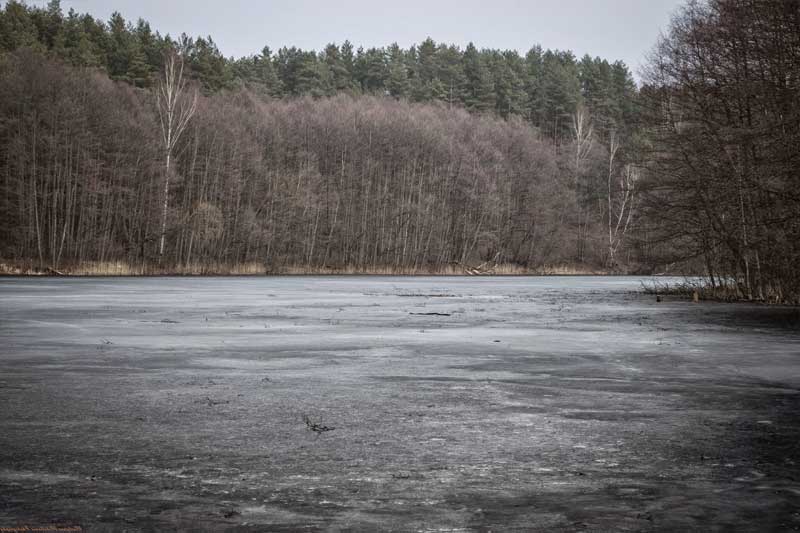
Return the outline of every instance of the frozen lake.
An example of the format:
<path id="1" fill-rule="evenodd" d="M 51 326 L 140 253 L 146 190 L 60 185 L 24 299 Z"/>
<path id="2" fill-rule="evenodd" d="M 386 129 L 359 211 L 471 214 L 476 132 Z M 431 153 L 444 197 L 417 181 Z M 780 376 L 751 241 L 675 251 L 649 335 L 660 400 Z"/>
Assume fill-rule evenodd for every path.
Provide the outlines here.
<path id="1" fill-rule="evenodd" d="M 423 530 L 739 530 L 800 528 L 800 330 L 797 310 L 744 304 L 694 303 L 668 298 L 660 303 L 640 291 L 644 277 L 353 277 L 159 278 L 0 278 L 0 525 L 75 524 L 90 530 Z"/>

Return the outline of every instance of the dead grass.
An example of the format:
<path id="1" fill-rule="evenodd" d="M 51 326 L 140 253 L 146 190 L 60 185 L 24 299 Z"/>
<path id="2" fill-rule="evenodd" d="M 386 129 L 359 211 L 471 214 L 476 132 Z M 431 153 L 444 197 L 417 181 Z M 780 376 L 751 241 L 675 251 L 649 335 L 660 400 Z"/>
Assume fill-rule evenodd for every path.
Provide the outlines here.
<path id="1" fill-rule="evenodd" d="M 0 275 L 23 275 L 30 274 L 22 266 L 18 265 L 0 262 Z"/>
<path id="2" fill-rule="evenodd" d="M 668 296 L 697 301 L 705 300 L 712 301 L 725 301 L 729 302 L 746 300 L 742 294 L 738 291 L 734 285 L 719 286 L 713 287 L 708 281 L 702 278 L 697 278 L 693 279 L 686 279 L 681 282 L 672 284 L 666 283 L 660 283 L 655 281 L 651 283 L 643 283 L 642 287 L 645 293 L 657 296 Z"/>
<path id="3" fill-rule="evenodd" d="M 340 267 L 324 267 L 301 265 L 290 265 L 272 266 L 257 262 L 251 262 L 238 264 L 216 263 L 199 263 L 165 266 L 142 264 L 134 264 L 122 261 L 90 262 L 63 265 L 55 269 L 47 267 L 41 268 L 32 262 L 13 262 L 0 260 L 0 275 L 56 275 L 61 274 L 71 276 L 138 276 L 171 275 L 201 276 L 206 275 L 414 275 L 469 276 L 463 266 L 455 264 L 415 267 L 398 267 L 393 265 L 363 266 L 351 265 Z M 568 265 L 554 265 L 532 269 L 513 264 L 498 264 L 484 275 L 520 276 L 525 275 L 601 275 L 609 272 Z"/>
<path id="4" fill-rule="evenodd" d="M 561 275 L 565 276 L 574 275 L 607 275 L 611 273 L 606 270 L 595 269 L 584 265 L 572 265 L 563 264 L 559 265 L 546 265 L 536 268 L 533 273 L 537 275 Z"/>
<path id="5" fill-rule="evenodd" d="M 267 274 L 267 269 L 263 263 L 252 262 L 237 264 L 213 263 L 203 264 L 195 263 L 187 265 L 181 265 L 170 268 L 168 274 L 183 275 L 263 275 Z"/>
<path id="6" fill-rule="evenodd" d="M 262 263 L 252 262 L 233 265 L 221 263 L 202 264 L 198 263 L 168 266 L 133 264 L 121 261 L 109 261 L 107 262 L 86 262 L 61 266 L 56 269 L 49 267 L 41 268 L 31 263 L 22 263 L 0 262 L 0 275 L 57 275 L 61 274 L 71 276 L 137 276 L 160 275 L 264 275 L 268 273 L 267 269 Z"/>
<path id="7" fill-rule="evenodd" d="M 71 268 L 67 268 L 59 271 L 69 275 L 82 276 L 126 276 L 141 275 L 144 273 L 140 267 L 133 266 L 127 263 L 116 261 L 118 262 L 98 262 L 82 263 Z"/>
<path id="8" fill-rule="evenodd" d="M 372 275 L 426 275 L 459 276 L 469 275 L 462 266 L 454 264 L 447 265 L 416 267 L 378 266 L 370 266 L 360 267 L 353 265 L 342 267 L 310 267 L 303 265 L 294 265 L 277 268 L 270 272 L 276 274 L 299 275 L 313 274 L 330 275 L 357 275 L 361 274 Z M 533 273 L 530 269 L 510 264 L 504 264 L 495 266 L 488 275 L 529 275 Z"/>

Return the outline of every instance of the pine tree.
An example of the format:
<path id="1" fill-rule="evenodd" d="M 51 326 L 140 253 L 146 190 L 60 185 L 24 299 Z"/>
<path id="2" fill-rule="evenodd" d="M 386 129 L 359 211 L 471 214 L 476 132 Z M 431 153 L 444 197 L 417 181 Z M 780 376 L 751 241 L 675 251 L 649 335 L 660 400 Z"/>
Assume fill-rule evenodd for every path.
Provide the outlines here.
<path id="1" fill-rule="evenodd" d="M 43 26 L 40 30 L 40 39 L 48 48 L 53 49 L 61 48 L 63 54 L 63 26 L 64 18 L 60 3 L 60 0 L 49 0 L 46 8 L 43 14 Z M 55 50 L 58 55 L 59 50 Z"/>
<path id="2" fill-rule="evenodd" d="M 438 78 L 439 68 L 437 57 L 437 44 L 429 37 L 416 48 L 415 74 L 412 85 L 412 96 L 415 101 L 426 102 L 439 99 L 444 101 L 446 94 L 445 87 L 441 80 Z"/>
<path id="3" fill-rule="evenodd" d="M 517 53 L 513 51 L 507 51 L 502 53 L 494 52 L 489 54 L 492 75 L 494 82 L 495 108 L 496 112 L 505 118 L 515 115 L 520 115 L 524 113 L 526 97 L 524 78 L 524 63 Z"/>
<path id="4" fill-rule="evenodd" d="M 130 33 L 128 31 L 125 20 L 119 12 L 113 12 L 108 24 L 109 30 L 109 36 L 107 52 L 107 66 L 109 74 L 112 79 L 131 82 L 132 80 L 128 77 L 128 73 L 133 53 L 133 44 Z"/>
<path id="5" fill-rule="evenodd" d="M 571 52 L 553 51 L 549 50 L 543 54 L 539 91 L 536 100 L 537 113 L 541 119 L 540 128 L 548 135 L 556 139 L 566 138 L 570 135 L 571 117 L 582 100 L 577 65 L 574 57 Z"/>
<path id="6" fill-rule="evenodd" d="M 30 15 L 29 9 L 25 5 L 15 0 L 9 0 L 6 4 L 5 9 L 0 20 L 0 46 L 5 50 L 9 51 L 24 47 L 37 47 L 44 48 L 39 44 L 38 35 L 38 31 Z"/>
<path id="7" fill-rule="evenodd" d="M 321 60 L 325 63 L 330 74 L 332 90 L 336 92 L 346 91 L 352 87 L 352 80 L 350 71 L 347 68 L 342 58 L 342 54 L 336 44 L 331 43 L 326 46 L 321 56 Z"/>
<path id="8" fill-rule="evenodd" d="M 351 44 L 349 40 L 345 40 L 341 47 L 340 53 L 341 63 L 348 73 L 350 82 L 349 90 L 358 92 L 359 88 L 355 78 L 355 58 L 353 45 Z"/>
<path id="9" fill-rule="evenodd" d="M 529 50 L 525 57 L 524 85 L 526 95 L 525 108 L 523 113 L 524 117 L 537 127 L 541 127 L 541 118 L 538 107 L 538 100 L 540 96 L 541 89 L 542 63 L 542 46 L 536 45 Z"/>
<path id="10" fill-rule="evenodd" d="M 321 65 L 315 53 L 303 51 L 295 47 L 288 48 L 283 47 L 278 52 L 275 62 L 279 76 L 286 94 L 297 96 L 308 95 L 320 96 L 325 95 L 328 89 L 326 84 L 329 80 L 328 74 Z"/>
<path id="11" fill-rule="evenodd" d="M 386 55 L 383 49 L 375 48 L 371 48 L 365 51 L 360 47 L 356 57 L 356 78 L 360 85 L 363 92 L 373 94 L 382 93 L 385 87 L 385 83 L 388 73 Z"/>
<path id="12" fill-rule="evenodd" d="M 463 56 L 464 70 L 466 81 L 464 102 L 466 107 L 473 110 L 484 112 L 493 109 L 495 105 L 494 94 L 494 89 L 491 75 L 485 64 L 485 60 L 471 41 L 466 48 Z"/>
<path id="13" fill-rule="evenodd" d="M 209 36 L 206 38 L 198 37 L 191 48 L 191 52 L 186 56 L 189 61 L 189 65 L 191 69 L 192 76 L 200 81 L 207 92 L 215 92 L 230 86 L 232 81 L 232 76 L 227 62 L 218 49 L 212 38 Z"/>
<path id="14" fill-rule="evenodd" d="M 437 50 L 437 60 L 438 70 L 437 77 L 441 82 L 443 89 L 443 100 L 451 106 L 458 103 L 463 103 L 465 94 L 466 79 L 464 74 L 461 51 L 455 45 L 447 46 L 441 43 Z"/>
<path id="15" fill-rule="evenodd" d="M 94 67 L 99 66 L 104 63 L 102 57 L 103 55 L 99 48 L 91 39 L 90 35 L 86 30 L 86 21 L 81 17 L 71 8 L 64 22 L 63 40 L 64 44 L 64 57 L 72 64 L 78 66 L 87 66 Z"/>
<path id="16" fill-rule="evenodd" d="M 150 67 L 147 62 L 147 58 L 138 42 L 134 41 L 128 64 L 128 69 L 124 77 L 138 87 L 149 87 L 152 83 Z"/>
<path id="17" fill-rule="evenodd" d="M 170 46 L 170 42 L 162 38 L 158 32 L 153 33 L 148 22 L 139 18 L 134 32 L 139 48 L 144 55 L 147 64 L 151 73 L 159 72 L 163 67 L 163 58 Z"/>
<path id="18" fill-rule="evenodd" d="M 261 54 L 255 58 L 255 80 L 261 85 L 263 92 L 274 98 L 278 98 L 282 96 L 283 92 L 283 88 L 275 68 L 273 61 L 271 50 L 265 46 L 262 50 Z"/>
<path id="19" fill-rule="evenodd" d="M 613 89 L 613 95 L 618 113 L 617 120 L 618 129 L 628 137 L 636 127 L 639 122 L 639 107 L 637 104 L 638 93 L 636 84 L 630 71 L 623 61 L 615 61 L 611 66 L 611 81 Z"/>
<path id="20" fill-rule="evenodd" d="M 398 98 L 404 98 L 408 97 L 411 87 L 408 70 L 403 50 L 394 42 L 389 48 L 387 53 L 388 57 L 388 73 L 386 83 L 386 88 L 393 97 Z"/>

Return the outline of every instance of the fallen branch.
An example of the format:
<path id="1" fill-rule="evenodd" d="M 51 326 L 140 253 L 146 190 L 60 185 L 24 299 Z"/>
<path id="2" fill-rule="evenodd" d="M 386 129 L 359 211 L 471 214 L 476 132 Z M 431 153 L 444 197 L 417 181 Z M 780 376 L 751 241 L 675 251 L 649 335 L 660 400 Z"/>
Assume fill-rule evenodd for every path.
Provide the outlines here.
<path id="1" fill-rule="evenodd" d="M 499 251 L 493 258 L 475 267 L 464 264 L 460 262 L 456 262 L 464 271 L 468 275 L 489 275 L 494 274 L 500 254 Z"/>
<path id="2" fill-rule="evenodd" d="M 316 433 L 320 434 L 324 432 L 331 431 L 335 430 L 335 427 L 325 426 L 320 423 L 316 423 L 312 421 L 307 415 L 303 415 L 302 419 L 305 423 L 308 429 Z"/>
<path id="3" fill-rule="evenodd" d="M 207 403 L 208 406 L 211 407 L 218 405 L 231 403 L 229 401 L 221 400 L 214 400 L 207 396 L 203 402 L 203 403 Z"/>

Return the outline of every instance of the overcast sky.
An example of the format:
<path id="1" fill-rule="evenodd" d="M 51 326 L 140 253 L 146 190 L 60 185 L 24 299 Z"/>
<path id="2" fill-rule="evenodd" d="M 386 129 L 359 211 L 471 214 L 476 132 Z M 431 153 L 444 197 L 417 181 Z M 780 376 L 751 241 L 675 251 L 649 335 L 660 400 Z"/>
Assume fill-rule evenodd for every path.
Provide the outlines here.
<path id="1" fill-rule="evenodd" d="M 612 60 L 622 58 L 635 74 L 645 54 L 654 43 L 660 30 L 668 24 L 670 15 L 683 0 L 403 0 L 390 2 L 373 0 L 337 0 L 323 1 L 301 0 L 228 0 L 216 2 L 189 0 L 61 0 L 65 13 L 70 7 L 107 21 L 112 11 L 119 11 L 127 20 L 147 19 L 154 29 L 175 37 L 183 31 L 192 36 L 211 35 L 224 55 L 237 57 L 257 53 L 267 44 L 273 51 L 284 45 L 319 50 L 330 42 L 342 43 L 347 38 L 356 46 L 383 46 L 396 42 L 405 48 L 430 36 L 438 42 L 454 43 L 463 46 L 472 41 L 480 48 L 516 49 L 523 53 L 536 43 L 546 48 L 570 49 L 579 57 L 586 53 Z M 28 3 L 44 4 L 46 0 Z"/>

